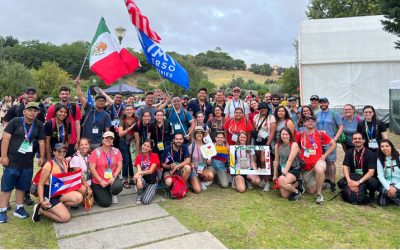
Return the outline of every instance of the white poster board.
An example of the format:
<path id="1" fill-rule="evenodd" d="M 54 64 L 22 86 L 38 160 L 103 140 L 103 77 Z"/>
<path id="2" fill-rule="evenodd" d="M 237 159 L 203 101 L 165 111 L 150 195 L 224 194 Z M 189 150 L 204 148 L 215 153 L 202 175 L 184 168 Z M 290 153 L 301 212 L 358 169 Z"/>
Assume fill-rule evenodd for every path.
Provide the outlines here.
<path id="1" fill-rule="evenodd" d="M 271 175 L 270 153 L 269 146 L 247 145 L 231 145 L 229 149 L 230 165 L 229 163 L 230 174 L 235 175 L 247 174 L 254 175 Z M 241 164 L 236 164 L 235 155 L 236 150 L 245 150 L 264 151 L 265 161 L 265 165 L 256 170 L 248 169 L 242 169 L 238 166 Z"/>

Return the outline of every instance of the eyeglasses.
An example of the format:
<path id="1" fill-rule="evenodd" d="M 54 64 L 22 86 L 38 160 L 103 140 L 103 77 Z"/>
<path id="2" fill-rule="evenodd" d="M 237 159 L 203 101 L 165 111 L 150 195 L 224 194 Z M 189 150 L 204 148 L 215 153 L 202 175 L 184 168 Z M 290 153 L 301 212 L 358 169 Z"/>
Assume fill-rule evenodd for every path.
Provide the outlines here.
<path id="1" fill-rule="evenodd" d="M 66 153 L 66 150 L 56 150 L 56 152 L 62 154 Z"/>
<path id="2" fill-rule="evenodd" d="M 364 113 L 374 113 L 371 111 L 364 111 Z"/>

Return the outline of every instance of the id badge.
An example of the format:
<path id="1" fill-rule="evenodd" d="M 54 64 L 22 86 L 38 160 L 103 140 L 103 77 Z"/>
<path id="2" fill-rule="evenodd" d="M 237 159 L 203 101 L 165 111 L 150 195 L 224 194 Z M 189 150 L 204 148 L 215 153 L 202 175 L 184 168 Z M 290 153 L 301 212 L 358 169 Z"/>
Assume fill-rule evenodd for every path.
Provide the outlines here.
<path id="1" fill-rule="evenodd" d="M 116 119 L 112 121 L 112 126 L 117 127 L 119 126 L 119 121 L 120 123 L 119 119 Z"/>
<path id="2" fill-rule="evenodd" d="M 310 151 L 307 149 L 305 149 L 304 152 L 304 157 L 309 158 L 310 156 Z"/>
<path id="3" fill-rule="evenodd" d="M 266 139 L 267 138 L 269 134 L 268 131 L 262 129 L 262 130 L 259 131 L 259 137 L 263 138 L 261 139 Z"/>
<path id="4" fill-rule="evenodd" d="M 158 142 L 157 145 L 158 150 L 160 151 L 164 150 L 164 143 L 162 142 Z"/>
<path id="5" fill-rule="evenodd" d="M 203 171 L 205 167 L 205 164 L 203 163 L 199 163 L 197 167 L 197 173 L 201 174 Z"/>
<path id="6" fill-rule="evenodd" d="M 368 146 L 369 148 L 373 149 L 377 149 L 378 148 L 378 144 L 376 140 L 377 139 L 373 139 L 369 141 Z"/>
<path id="7" fill-rule="evenodd" d="M 23 153 L 21 154 L 29 153 L 33 152 L 33 148 L 31 144 L 29 142 L 25 141 L 24 140 L 21 144 L 20 149 L 19 147 L 18 152 Z"/>
<path id="8" fill-rule="evenodd" d="M 92 130 L 93 135 L 94 134 L 98 134 L 99 133 L 99 129 L 97 127 L 93 127 Z"/>
<path id="9" fill-rule="evenodd" d="M 314 149 L 310 149 L 309 152 L 310 155 L 316 155 L 316 150 Z"/>
<path id="10" fill-rule="evenodd" d="M 285 171 L 286 163 L 285 163 L 281 165 L 281 171 L 283 174 L 284 169 Z"/>
<path id="11" fill-rule="evenodd" d="M 232 141 L 236 142 L 238 139 L 238 135 L 237 134 L 233 134 L 232 137 Z"/>
<path id="12" fill-rule="evenodd" d="M 175 124 L 174 127 L 175 130 L 180 130 L 181 128 L 180 124 Z"/>
<path id="13" fill-rule="evenodd" d="M 112 169 L 111 168 L 107 168 L 104 173 L 104 178 L 107 179 L 111 179 L 112 177 Z"/>
<path id="14" fill-rule="evenodd" d="M 355 173 L 358 174 L 363 175 L 363 170 L 361 169 L 355 169 Z"/>

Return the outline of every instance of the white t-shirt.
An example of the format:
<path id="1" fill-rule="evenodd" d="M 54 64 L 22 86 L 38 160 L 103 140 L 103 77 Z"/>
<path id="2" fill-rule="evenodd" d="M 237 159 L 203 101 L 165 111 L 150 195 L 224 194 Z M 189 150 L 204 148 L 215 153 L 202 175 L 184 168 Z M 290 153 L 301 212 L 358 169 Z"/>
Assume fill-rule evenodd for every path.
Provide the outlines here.
<path id="1" fill-rule="evenodd" d="M 232 118 L 234 118 L 234 113 L 236 108 L 241 107 L 243 110 L 244 108 L 244 113 L 245 115 L 249 115 L 250 114 L 250 110 L 248 104 L 245 102 L 239 99 L 239 101 L 237 102 L 232 99 L 225 107 L 224 111 L 225 117 Z"/>
<path id="2" fill-rule="evenodd" d="M 88 173 L 88 161 L 89 155 L 88 155 L 84 157 L 83 156 L 79 154 L 79 152 L 73 157 L 72 158 L 70 162 L 70 167 L 73 168 L 81 168 L 82 170 L 82 176 L 85 176 L 86 173 Z M 91 185 L 91 181 L 89 180 L 88 179 L 88 184 Z"/>

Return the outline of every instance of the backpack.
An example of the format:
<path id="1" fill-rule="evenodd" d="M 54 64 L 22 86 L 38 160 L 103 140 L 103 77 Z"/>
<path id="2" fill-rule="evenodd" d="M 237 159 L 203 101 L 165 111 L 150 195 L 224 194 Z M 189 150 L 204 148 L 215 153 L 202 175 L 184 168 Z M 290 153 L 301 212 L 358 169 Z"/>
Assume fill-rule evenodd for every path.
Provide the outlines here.
<path id="1" fill-rule="evenodd" d="M 96 147 L 95 151 L 97 159 L 99 159 L 101 155 L 100 148 L 101 147 L 97 148 Z M 116 148 L 112 147 L 113 151 L 115 156 L 118 156 L 118 151 L 120 151 Z"/>
<path id="2" fill-rule="evenodd" d="M 175 198 L 179 200 L 183 198 L 187 195 L 188 189 L 186 183 L 181 176 L 177 175 L 169 175 L 165 178 L 172 178 L 172 183 L 173 183 L 170 191 L 171 193 L 171 197 Z"/>
<path id="3" fill-rule="evenodd" d="M 343 200 L 351 204 L 356 205 L 364 204 L 368 203 L 368 199 L 366 185 L 365 183 L 361 183 L 358 187 L 358 192 L 356 192 L 352 191 L 348 185 L 340 192 L 340 194 Z M 359 174 L 354 173 L 350 173 L 350 178 L 353 180 L 357 181 L 361 179 L 363 177 Z"/>

